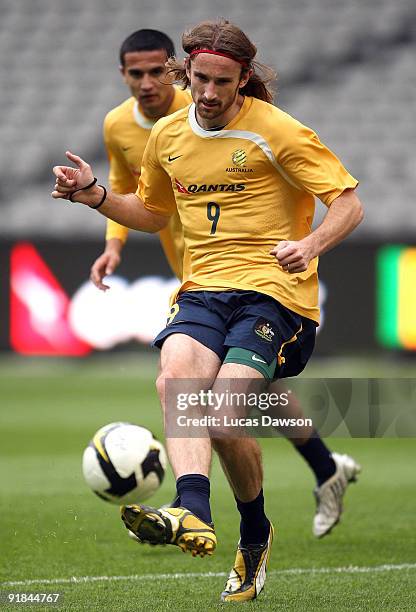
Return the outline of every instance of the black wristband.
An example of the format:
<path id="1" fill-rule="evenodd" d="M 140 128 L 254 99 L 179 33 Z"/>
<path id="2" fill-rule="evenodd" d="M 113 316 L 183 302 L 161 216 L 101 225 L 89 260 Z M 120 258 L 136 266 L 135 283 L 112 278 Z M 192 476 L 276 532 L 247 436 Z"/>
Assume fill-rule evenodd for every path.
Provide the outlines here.
<path id="1" fill-rule="evenodd" d="M 72 200 L 73 195 L 79 191 L 86 190 L 87 190 L 96 184 L 97 180 L 97 179 L 95 176 L 93 180 L 91 183 L 84 187 L 73 191 L 69 194 L 69 198 L 67 199 L 73 203 L 75 203 L 73 199 Z"/>
<path id="2" fill-rule="evenodd" d="M 97 205 L 93 206 L 90 206 L 90 208 L 94 209 L 98 209 L 104 202 L 107 196 L 107 192 L 106 188 L 102 185 L 97 185 L 103 189 L 103 195 L 100 201 Z"/>

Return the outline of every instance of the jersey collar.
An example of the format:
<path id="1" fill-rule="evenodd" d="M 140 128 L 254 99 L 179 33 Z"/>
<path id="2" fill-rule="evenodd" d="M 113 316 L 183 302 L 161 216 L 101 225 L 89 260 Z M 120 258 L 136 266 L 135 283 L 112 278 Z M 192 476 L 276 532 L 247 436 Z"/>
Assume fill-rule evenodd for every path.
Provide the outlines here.
<path id="1" fill-rule="evenodd" d="M 150 130 L 154 125 L 156 122 L 156 120 L 153 120 L 147 117 L 141 113 L 137 100 L 136 100 L 133 107 L 133 115 L 136 122 L 142 128 Z"/>
<path id="2" fill-rule="evenodd" d="M 152 119 L 145 116 L 140 110 L 139 105 L 137 100 L 135 100 L 133 108 L 133 115 L 136 122 L 142 128 L 150 130 L 156 123 L 157 119 Z M 178 101 L 178 91 L 175 86 L 174 90 L 174 94 L 173 98 L 166 115 L 169 115 L 178 110 L 184 106 L 181 100 Z"/>
<path id="3" fill-rule="evenodd" d="M 196 117 L 196 110 L 195 103 L 192 103 L 189 109 L 188 114 L 188 118 L 192 131 L 197 135 L 204 138 L 213 138 L 218 137 L 225 132 L 234 126 L 249 109 L 251 105 L 252 99 L 246 96 L 242 105 L 242 106 L 236 116 L 226 125 L 224 129 L 216 131 L 217 130 L 204 130 L 198 123 Z"/>

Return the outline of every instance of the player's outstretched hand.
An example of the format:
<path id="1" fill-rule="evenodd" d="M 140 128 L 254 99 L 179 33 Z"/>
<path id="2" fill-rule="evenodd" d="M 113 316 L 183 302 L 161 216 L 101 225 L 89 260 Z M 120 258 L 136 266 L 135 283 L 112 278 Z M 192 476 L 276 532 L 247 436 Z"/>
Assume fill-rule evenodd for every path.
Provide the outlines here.
<path id="1" fill-rule="evenodd" d="M 91 167 L 83 159 L 67 150 L 66 153 L 67 158 L 76 165 L 76 168 L 67 166 L 56 166 L 52 169 L 56 179 L 54 190 L 51 194 L 53 198 L 57 199 L 61 198 L 65 199 L 69 199 L 70 194 L 78 189 L 82 189 L 88 185 L 95 179 Z"/>
<path id="2" fill-rule="evenodd" d="M 121 261 L 121 254 L 113 250 L 111 251 L 104 251 L 95 261 L 91 268 L 90 275 L 90 279 L 97 288 L 103 291 L 107 291 L 110 287 L 102 282 L 104 277 L 112 274 L 119 265 Z"/>
<path id="3" fill-rule="evenodd" d="M 277 261 L 283 269 L 285 271 L 292 274 L 302 272 L 307 270 L 310 261 L 314 256 L 310 251 L 310 247 L 302 240 L 298 241 L 283 241 L 277 244 L 270 252 L 270 254 L 276 256 Z"/>

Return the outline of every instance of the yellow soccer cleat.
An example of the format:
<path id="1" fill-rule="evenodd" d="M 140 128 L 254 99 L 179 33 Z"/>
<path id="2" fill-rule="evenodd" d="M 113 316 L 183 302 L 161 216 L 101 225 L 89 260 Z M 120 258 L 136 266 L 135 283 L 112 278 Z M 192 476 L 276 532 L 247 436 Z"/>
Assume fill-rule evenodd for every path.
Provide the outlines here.
<path id="1" fill-rule="evenodd" d="M 212 555 L 216 547 L 217 542 L 213 524 L 208 524 L 204 522 L 187 509 L 182 507 L 156 509 L 145 505 L 130 505 L 121 507 L 121 517 L 127 529 L 136 536 L 139 541 L 155 545 L 170 544 L 178 546 L 183 552 L 190 551 L 193 556 L 198 556 Z"/>
<path id="2" fill-rule="evenodd" d="M 233 601 L 240 602 L 252 600 L 256 598 L 264 587 L 266 577 L 266 573 L 270 557 L 274 531 L 273 526 L 270 524 L 269 536 L 267 542 L 262 545 L 249 545 L 242 547 L 239 542 L 234 566 L 230 574 L 224 590 L 221 596 L 221 601 L 226 602 Z"/>

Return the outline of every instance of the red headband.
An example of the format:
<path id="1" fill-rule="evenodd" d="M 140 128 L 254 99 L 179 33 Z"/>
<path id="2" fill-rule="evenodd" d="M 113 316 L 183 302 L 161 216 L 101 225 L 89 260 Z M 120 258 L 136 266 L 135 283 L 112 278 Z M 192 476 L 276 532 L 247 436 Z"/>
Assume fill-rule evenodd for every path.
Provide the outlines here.
<path id="1" fill-rule="evenodd" d="M 193 57 L 201 53 L 206 53 L 224 57 L 228 58 L 233 60 L 241 65 L 246 68 L 249 68 L 249 63 L 245 60 L 241 60 L 236 57 L 231 53 L 227 53 L 213 50 L 204 48 L 202 49 L 196 49 L 192 51 L 191 50 L 190 57 Z"/>

